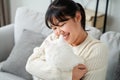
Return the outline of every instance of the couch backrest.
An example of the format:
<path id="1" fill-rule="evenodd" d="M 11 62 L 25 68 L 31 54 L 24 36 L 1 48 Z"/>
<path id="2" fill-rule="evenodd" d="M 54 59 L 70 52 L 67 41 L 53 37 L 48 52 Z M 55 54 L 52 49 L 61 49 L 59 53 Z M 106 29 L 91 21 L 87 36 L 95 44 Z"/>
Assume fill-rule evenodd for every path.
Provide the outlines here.
<path id="1" fill-rule="evenodd" d="M 9 55 L 14 45 L 14 25 L 12 24 L 8 25 L 7 25 L 0 28 L 0 62 L 6 59 Z"/>

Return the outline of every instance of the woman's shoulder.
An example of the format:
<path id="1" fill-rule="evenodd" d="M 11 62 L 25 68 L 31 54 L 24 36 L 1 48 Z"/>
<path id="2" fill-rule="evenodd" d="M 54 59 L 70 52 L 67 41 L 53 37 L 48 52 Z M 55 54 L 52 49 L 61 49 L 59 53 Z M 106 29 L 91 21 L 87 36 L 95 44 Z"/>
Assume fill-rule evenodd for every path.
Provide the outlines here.
<path id="1" fill-rule="evenodd" d="M 107 45 L 99 40 L 95 39 L 91 37 L 90 40 L 90 41 L 86 46 L 86 48 L 84 48 L 87 56 L 90 55 L 89 56 L 89 58 L 92 58 L 96 56 L 103 57 L 103 56 L 107 56 L 109 51 Z M 88 58 L 88 57 L 87 57 L 87 58 Z"/>
<path id="2" fill-rule="evenodd" d="M 108 46 L 106 44 L 99 40 L 94 38 L 89 35 L 88 36 L 89 41 L 88 45 L 89 47 L 94 49 L 97 48 L 106 48 Z"/>
<path id="3" fill-rule="evenodd" d="M 91 41 L 88 45 L 90 48 L 95 50 L 96 48 L 96 50 L 100 49 L 103 50 L 104 49 L 105 50 L 106 49 L 107 51 L 108 47 L 104 42 L 103 42 L 90 36 L 91 37 Z"/>

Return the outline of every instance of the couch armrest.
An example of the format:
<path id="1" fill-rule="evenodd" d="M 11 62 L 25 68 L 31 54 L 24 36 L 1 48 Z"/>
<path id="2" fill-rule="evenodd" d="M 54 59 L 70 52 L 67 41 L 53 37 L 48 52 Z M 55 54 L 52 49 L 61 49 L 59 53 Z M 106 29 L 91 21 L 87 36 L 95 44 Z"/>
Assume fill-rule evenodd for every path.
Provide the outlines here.
<path id="1" fill-rule="evenodd" d="M 2 63 L 0 63 L 0 70 L 1 72 Z"/>
<path id="2" fill-rule="evenodd" d="M 14 45 L 14 25 L 12 24 L 8 25 L 7 25 L 0 28 L 0 62 L 6 59 L 9 55 Z"/>
<path id="3" fill-rule="evenodd" d="M 1 61 L 3 62 L 0 62 L 0 72 L 2 67 L 2 66 L 5 61 Z"/>

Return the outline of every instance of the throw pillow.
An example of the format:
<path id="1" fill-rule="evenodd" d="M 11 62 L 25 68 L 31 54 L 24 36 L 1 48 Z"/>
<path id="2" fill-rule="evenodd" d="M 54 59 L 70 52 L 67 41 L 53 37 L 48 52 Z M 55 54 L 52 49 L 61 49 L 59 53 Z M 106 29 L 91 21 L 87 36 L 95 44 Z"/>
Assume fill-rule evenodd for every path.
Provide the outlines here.
<path id="1" fill-rule="evenodd" d="M 97 39 L 100 39 L 100 37 L 102 33 L 100 30 L 94 27 L 90 26 L 86 26 L 86 28 L 84 29 L 86 29 L 88 34 L 89 34 L 93 37 Z"/>
<path id="2" fill-rule="evenodd" d="M 3 64 L 1 68 L 2 68 L 2 71 L 11 73 L 19 76 L 24 78 L 28 80 L 32 80 L 32 76 L 25 70 L 25 66 L 28 58 L 32 53 L 34 47 L 39 46 L 40 46 L 43 41 L 45 38 L 39 33 L 34 32 L 26 30 L 24 31 L 23 32 L 18 42 L 14 47 L 9 57 L 8 58 Z"/>
<path id="3" fill-rule="evenodd" d="M 15 36 L 15 45 L 17 43 L 23 30 L 25 29 L 30 30 L 36 32 L 40 32 L 45 36 L 47 36 L 53 31 L 48 28 L 47 27 L 45 24 L 45 18 L 43 13 L 36 11 L 25 7 L 21 7 L 17 9 L 15 19 L 15 28 L 14 26 L 15 30 L 14 34 Z"/>

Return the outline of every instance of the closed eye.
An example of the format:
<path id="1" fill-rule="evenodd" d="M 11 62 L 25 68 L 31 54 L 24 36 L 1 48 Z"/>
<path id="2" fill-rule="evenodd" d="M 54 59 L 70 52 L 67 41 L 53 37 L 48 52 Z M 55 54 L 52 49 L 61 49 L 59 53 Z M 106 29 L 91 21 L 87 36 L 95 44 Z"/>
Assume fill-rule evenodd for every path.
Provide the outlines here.
<path id="1" fill-rule="evenodd" d="M 58 28 L 56 27 L 62 27 L 67 23 L 61 23 L 57 26 L 52 26 L 52 29 L 55 30 Z"/>
<path id="2" fill-rule="evenodd" d="M 62 24 L 58 26 L 61 27 L 65 25 L 67 23 L 64 23 Z"/>
<path id="3" fill-rule="evenodd" d="M 53 31 L 54 30 L 58 29 L 56 27 L 52 27 Z"/>

